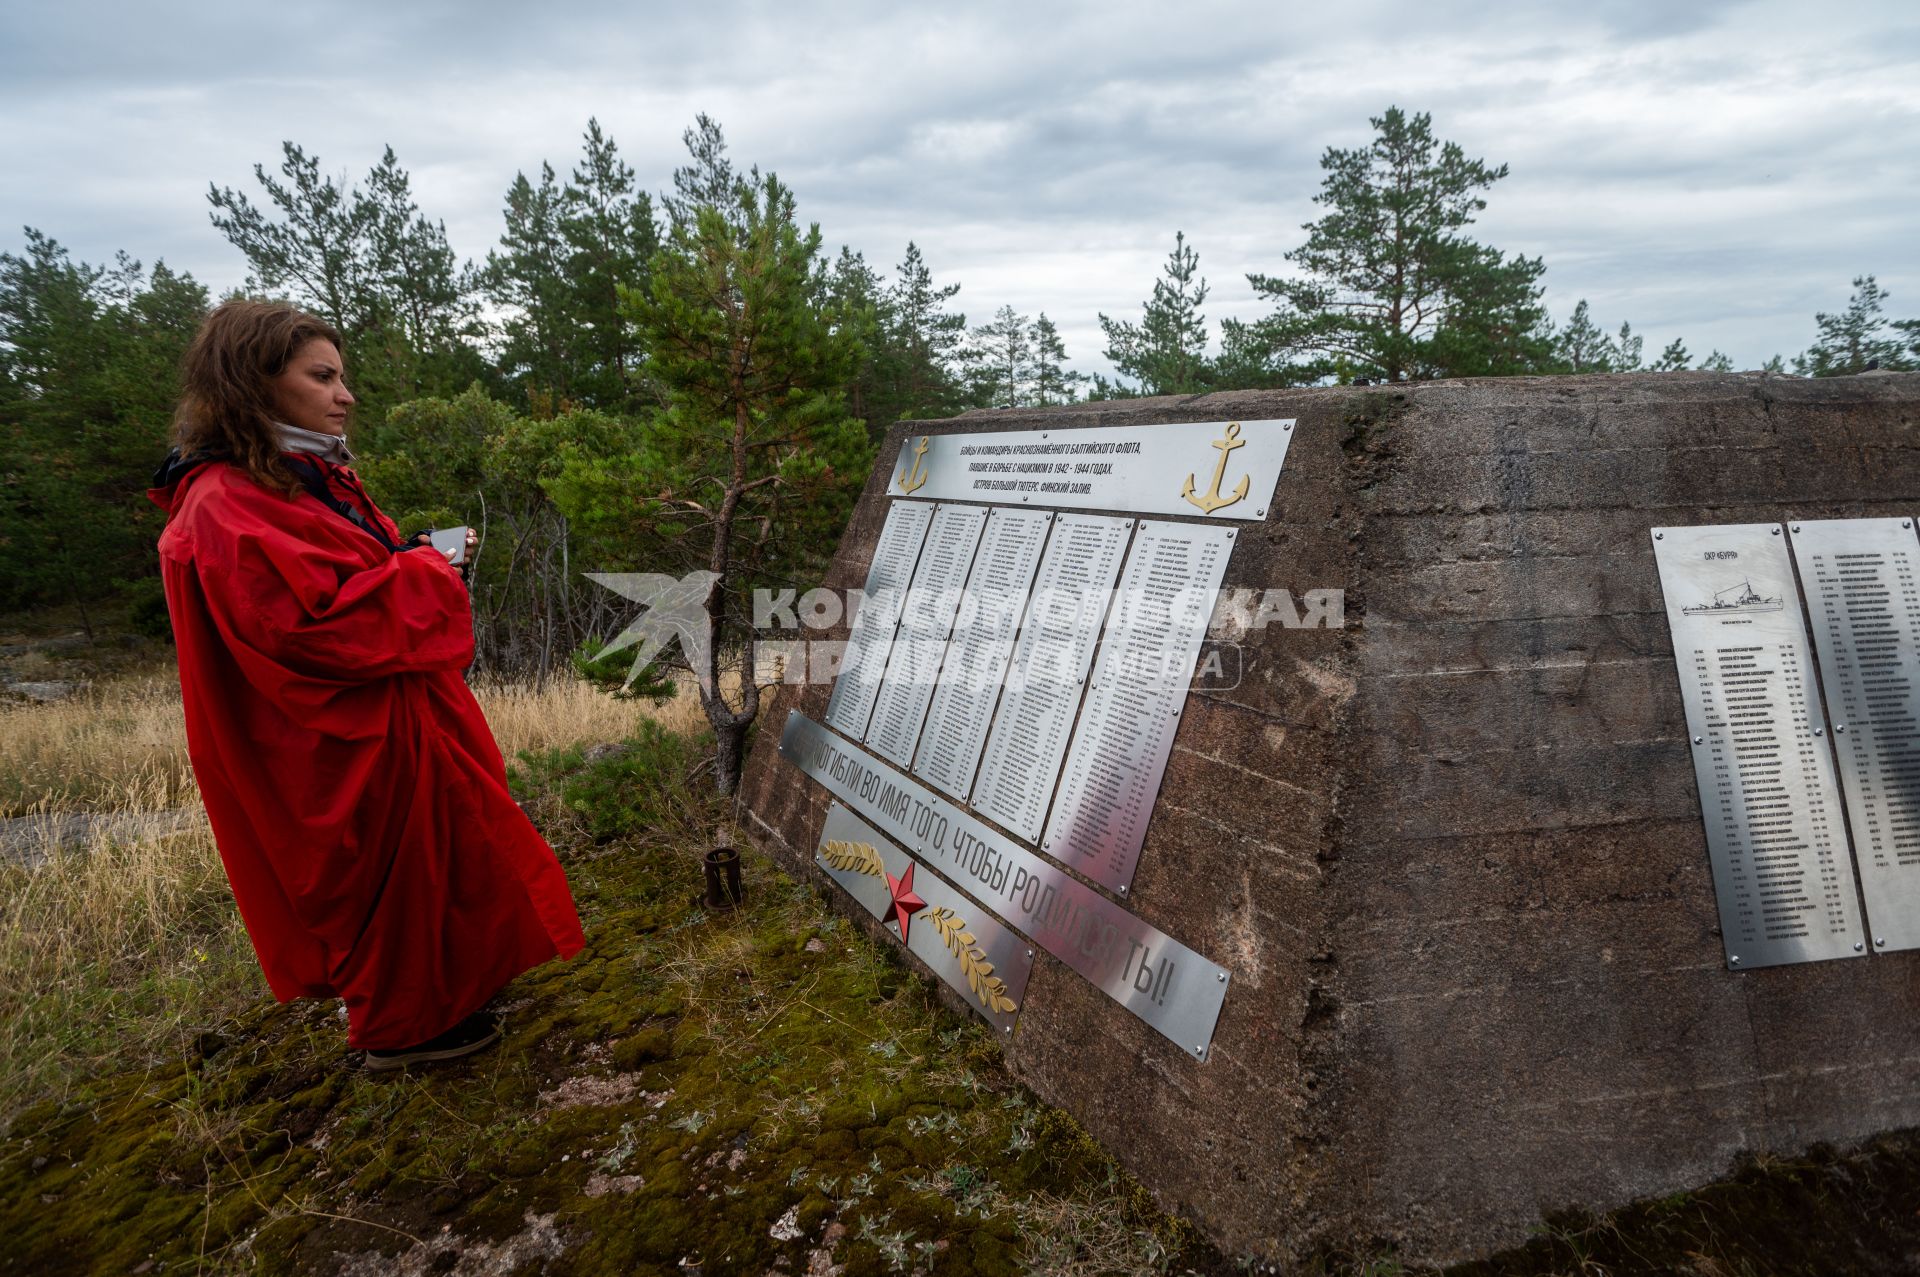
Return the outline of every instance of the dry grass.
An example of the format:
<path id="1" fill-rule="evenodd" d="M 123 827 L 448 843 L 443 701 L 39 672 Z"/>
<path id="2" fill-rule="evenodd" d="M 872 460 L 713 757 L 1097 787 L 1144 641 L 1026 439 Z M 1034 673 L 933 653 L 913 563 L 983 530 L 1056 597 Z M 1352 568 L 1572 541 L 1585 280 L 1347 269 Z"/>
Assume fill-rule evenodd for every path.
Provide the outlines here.
<path id="1" fill-rule="evenodd" d="M 178 679 L 169 672 L 98 685 L 67 701 L 45 704 L 0 705 L 0 818 L 36 811 L 117 810 L 129 801 L 153 802 L 160 808 L 178 807 L 194 801 L 194 787 L 186 752 Z"/>
<path id="2" fill-rule="evenodd" d="M 178 830 L 142 837 L 124 827 L 99 827 L 80 842 L 64 842 L 45 831 L 28 850 L 36 868 L 13 862 L 0 865 L 0 1120 L 35 1099 L 61 1098 L 75 1081 L 105 1064 L 138 1065 L 174 1049 L 209 1019 L 259 994 L 260 981 L 203 814 L 195 807 Z M 107 797 L 124 810 L 151 811 L 175 795 L 164 778 L 150 775 Z"/>
<path id="3" fill-rule="evenodd" d="M 646 701 L 620 701 L 589 685 L 572 679 L 553 679 L 540 689 L 523 683 L 477 687 L 476 694 L 503 754 L 511 762 L 523 749 L 538 752 L 586 742 L 618 741 L 631 733 L 641 718 L 653 718 L 670 731 L 689 732 L 703 729 L 706 722 L 690 682 L 673 698 L 657 708 Z"/>
<path id="4" fill-rule="evenodd" d="M 26 1104 L 58 1097 L 101 1068 L 137 1065 L 179 1049 L 182 1042 L 264 994 L 264 987 L 227 884 L 188 763 L 178 683 L 169 671 L 101 685 L 67 702 L 0 707 L 0 1125 Z M 537 690 L 512 685 L 478 689 L 479 700 L 505 756 L 622 739 L 647 715 L 679 728 L 699 718 L 697 699 L 685 694 L 660 707 L 615 700 L 569 678 Z"/>

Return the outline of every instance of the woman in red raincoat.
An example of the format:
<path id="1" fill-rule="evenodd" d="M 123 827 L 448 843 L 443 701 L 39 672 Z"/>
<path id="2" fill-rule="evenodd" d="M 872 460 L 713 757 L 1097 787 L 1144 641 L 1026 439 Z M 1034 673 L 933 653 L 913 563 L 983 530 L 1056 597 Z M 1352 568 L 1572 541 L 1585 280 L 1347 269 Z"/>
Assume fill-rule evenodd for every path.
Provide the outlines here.
<path id="1" fill-rule="evenodd" d="M 584 938 L 557 858 L 507 793 L 502 758 L 462 673 L 474 656 L 470 604 L 460 573 L 435 549 L 404 543 L 350 470 L 344 430 L 353 398 L 345 386 L 337 332 L 290 307 L 230 301 L 211 313 L 187 353 L 175 448 L 150 495 L 170 515 L 158 548 L 178 654 L 190 756 L 237 903 L 275 997 L 342 997 L 349 1017 L 349 1041 L 375 1070 L 466 1055 L 498 1039 L 498 1026 L 480 1007 L 519 972 L 580 950 Z"/>

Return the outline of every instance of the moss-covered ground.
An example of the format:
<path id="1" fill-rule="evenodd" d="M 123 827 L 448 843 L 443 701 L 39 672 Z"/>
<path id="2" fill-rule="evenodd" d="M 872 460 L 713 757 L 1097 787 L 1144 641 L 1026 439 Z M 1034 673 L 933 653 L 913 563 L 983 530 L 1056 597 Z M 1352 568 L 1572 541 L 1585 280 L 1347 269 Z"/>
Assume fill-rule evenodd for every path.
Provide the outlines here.
<path id="1" fill-rule="evenodd" d="M 1063 1113 L 1042 1104 L 1007 1075 L 991 1035 L 946 1009 L 926 984 L 805 888 L 746 851 L 746 908 L 714 914 L 699 907 L 697 857 L 727 814 L 706 792 L 701 744 L 651 727 L 619 749 L 522 760 L 515 784 L 563 856 L 590 940 L 579 957 L 528 973 L 501 994 L 506 1040 L 474 1060 L 384 1076 L 364 1072 L 332 1003 L 254 1004 L 160 1065 L 98 1073 L 17 1114 L 0 1140 L 0 1273 L 770 1274 L 1235 1272 L 1252 1266 L 1214 1253 L 1189 1227 L 1167 1217 Z M 1691 1273 L 1703 1277 L 1911 1271 L 1920 1246 L 1920 1140 L 1892 1136 L 1866 1149 L 1746 1168 L 1722 1185 L 1600 1219 L 1550 1220 L 1532 1246 L 1456 1271 L 1466 1275 Z M 1385 1254 L 1324 1256 L 1311 1270 L 1384 1275 L 1412 1271 Z"/>
<path id="2" fill-rule="evenodd" d="M 470 1061 L 378 1076 L 362 1070 L 332 1002 L 263 1003 L 201 1034 L 190 1052 L 161 1066 L 97 1076 L 17 1116 L 0 1147 L 0 1272 L 506 1273 L 984 1273 L 1157 1270 L 1216 1265 L 1190 1230 L 1160 1214 L 1062 1112 L 1042 1106 L 1006 1075 L 990 1034 L 944 1009 L 926 984 L 760 857 L 746 853 L 746 908 L 726 914 L 702 910 L 697 855 L 726 814 L 702 793 L 698 744 L 655 730 L 589 764 L 576 751 L 521 764 L 522 794 L 563 855 L 589 940 L 585 953 L 528 973 L 501 994 L 506 1040 Z"/>

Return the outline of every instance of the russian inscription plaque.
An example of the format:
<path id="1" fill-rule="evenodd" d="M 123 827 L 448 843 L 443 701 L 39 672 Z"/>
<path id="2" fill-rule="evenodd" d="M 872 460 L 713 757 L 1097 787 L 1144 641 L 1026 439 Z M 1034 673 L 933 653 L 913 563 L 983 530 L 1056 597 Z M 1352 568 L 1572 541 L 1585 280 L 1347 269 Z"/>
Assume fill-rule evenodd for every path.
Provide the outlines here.
<path id="1" fill-rule="evenodd" d="M 873 915 L 899 931 L 904 945 L 966 1000 L 973 1010 L 1003 1031 L 1012 1032 L 1033 963 L 1033 953 L 1027 942 L 987 911 L 861 820 L 849 808 L 832 803 L 823 825 L 815 862 Z"/>
<path id="2" fill-rule="evenodd" d="M 1038 841 L 1098 636 L 1133 523 L 1130 519 L 1061 513 L 1045 551 L 972 796 L 973 807 L 1029 843 Z"/>
<path id="3" fill-rule="evenodd" d="M 889 491 L 928 499 L 985 501 L 1235 520 L 1264 519 L 1287 453 L 1295 421 L 1277 419 L 984 433 L 930 434 L 908 439 Z"/>
<path id="4" fill-rule="evenodd" d="M 930 865 L 1191 1056 L 1204 1060 L 1230 983 L 1229 972 L 965 811 L 795 711 L 784 724 L 779 748 L 782 756 L 915 856 Z"/>
<path id="5" fill-rule="evenodd" d="M 989 511 L 983 506 L 943 504 L 937 507 L 912 579 L 902 604 L 899 624 L 888 658 L 866 736 L 867 743 L 883 757 L 903 767 L 910 763 L 974 556 Z"/>
<path id="6" fill-rule="evenodd" d="M 1234 530 L 1217 526 L 1149 521 L 1135 534 L 1108 620 L 1043 844 L 1048 853 L 1100 884 L 1124 893 L 1129 887 L 1218 590 L 1233 544 Z"/>
<path id="7" fill-rule="evenodd" d="M 1880 951 L 1920 947 L 1920 687 L 1916 687 L 1916 668 L 1920 666 L 1920 544 L 1910 520 L 1884 519 L 1808 520 L 1791 525 L 1792 546 L 1806 593 L 1847 807 L 1872 945 Z"/>
<path id="8" fill-rule="evenodd" d="M 871 562 L 860 608 L 853 620 L 839 673 L 832 690 L 825 721 L 855 739 L 864 737 L 898 618 L 902 594 L 910 581 L 933 513 L 933 505 L 923 502 L 894 501 L 889 510 Z"/>
<path id="9" fill-rule="evenodd" d="M 1041 511 L 997 507 L 992 511 L 979 546 L 960 617 L 957 621 L 911 771 L 947 793 L 964 798 L 970 791 L 1040 556 L 1054 516 Z"/>
<path id="10" fill-rule="evenodd" d="M 1863 946 L 1852 865 L 1844 837 L 1840 800 L 1815 689 L 1813 665 L 1786 543 L 1778 524 L 1654 529 L 1653 544 L 1673 640 L 1728 962 L 1738 969 L 1861 955 Z"/>

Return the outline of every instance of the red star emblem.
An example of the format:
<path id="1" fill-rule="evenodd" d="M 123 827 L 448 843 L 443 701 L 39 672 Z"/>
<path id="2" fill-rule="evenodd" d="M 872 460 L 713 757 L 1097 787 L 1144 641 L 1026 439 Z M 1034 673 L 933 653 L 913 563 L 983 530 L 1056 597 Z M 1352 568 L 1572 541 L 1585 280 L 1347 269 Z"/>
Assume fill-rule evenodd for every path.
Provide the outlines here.
<path id="1" fill-rule="evenodd" d="M 926 903 L 911 890 L 915 865 L 910 864 L 898 879 L 887 873 L 886 878 L 891 898 L 893 915 L 899 926 L 903 943 L 906 942 L 910 915 L 926 907 Z"/>

